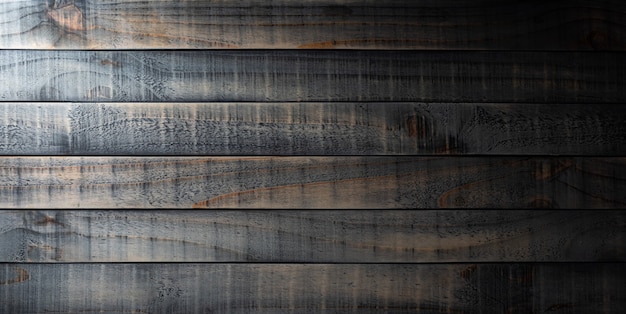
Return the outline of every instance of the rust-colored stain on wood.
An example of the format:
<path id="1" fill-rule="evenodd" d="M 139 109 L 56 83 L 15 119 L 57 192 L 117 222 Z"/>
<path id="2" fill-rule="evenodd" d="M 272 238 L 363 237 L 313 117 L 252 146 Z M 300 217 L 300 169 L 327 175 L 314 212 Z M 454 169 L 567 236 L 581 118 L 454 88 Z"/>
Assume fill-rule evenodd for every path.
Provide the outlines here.
<path id="1" fill-rule="evenodd" d="M 64 227 L 64 224 L 60 222 L 57 221 L 55 217 L 50 216 L 46 215 L 42 215 L 44 216 L 41 219 L 41 220 L 35 222 L 36 225 L 43 226 L 51 224 L 54 224 Z"/>
<path id="2" fill-rule="evenodd" d="M 84 25 L 84 21 L 83 12 L 75 5 L 73 1 L 57 1 L 55 0 L 55 4 L 50 8 L 46 12 L 47 16 L 50 17 L 53 22 L 63 29 L 74 31 L 81 31 L 85 29 Z"/>
<path id="3" fill-rule="evenodd" d="M 475 265 L 471 265 L 464 269 L 459 273 L 460 277 L 466 280 L 468 280 L 473 276 L 476 271 L 478 267 Z"/>
<path id="4" fill-rule="evenodd" d="M 27 270 L 23 268 L 18 266 L 14 266 L 14 270 L 16 274 L 15 278 L 0 280 L 0 285 L 8 285 L 21 283 L 29 280 L 30 279 L 30 275 L 28 271 Z"/>

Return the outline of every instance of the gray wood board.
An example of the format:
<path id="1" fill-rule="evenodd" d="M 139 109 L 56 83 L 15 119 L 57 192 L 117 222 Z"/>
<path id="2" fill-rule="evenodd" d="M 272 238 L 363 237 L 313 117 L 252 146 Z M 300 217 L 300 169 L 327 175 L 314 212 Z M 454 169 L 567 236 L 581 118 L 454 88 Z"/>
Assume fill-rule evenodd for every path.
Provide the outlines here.
<path id="1" fill-rule="evenodd" d="M 382 103 L 81 103 L 0 103 L 0 154 L 5 155 L 326 155 L 399 155 L 408 154 L 431 155 L 451 154 L 548 155 L 554 154 L 616 156 L 626 154 L 626 106 L 619 104 L 552 104 Z"/>
<path id="2" fill-rule="evenodd" d="M 216 0 L 143 1 L 116 0 L 112 1 L 81 0 L 13 0 L 0 3 L 0 46 L 5 48 L 48 49 L 164 49 L 299 48 L 415 49 L 566 50 L 623 50 L 626 46 L 626 8 L 621 1 L 530 1 L 520 2 L 431 0 L 359 1 L 333 0 L 300 1 L 278 0 L 269 1 L 255 0 L 232 1 Z"/>
<path id="3" fill-rule="evenodd" d="M 626 213 L 622 211 L 576 210 L 363 210 L 356 211 L 342 210 L 201 210 L 185 211 L 123 210 L 105 211 L 1 210 L 0 215 L 0 262 L 38 262 L 55 263 L 79 262 L 272 262 L 393 263 L 496 262 L 559 262 L 626 261 L 624 246 L 626 242 Z"/>
<path id="4" fill-rule="evenodd" d="M 0 207 L 7 208 L 287 208 L 357 209 L 426 208 L 566 208 L 577 209 L 624 208 L 626 204 L 626 158 L 560 157 L 389 157 L 264 157 L 3 157 L 0 169 Z"/>
<path id="5" fill-rule="evenodd" d="M 622 264 L 598 263 L 535 263 L 531 264 L 301 264 L 0 264 L 1 297 L 0 310 L 5 313 L 218 313 L 245 312 L 284 313 L 341 313 L 352 312 L 379 313 L 383 312 L 404 313 L 545 313 L 553 312 L 582 313 L 620 313 L 626 310 L 626 274 Z"/>
<path id="6" fill-rule="evenodd" d="M 626 97 L 626 54 L 606 52 L 593 53 L 551 52 L 473 52 L 437 51 L 354 51 L 246 50 L 160 51 L 64 51 L 0 50 L 0 101 L 136 101 L 183 102 L 228 101 L 275 102 L 294 101 L 395 101 L 551 103 L 622 103 Z"/>

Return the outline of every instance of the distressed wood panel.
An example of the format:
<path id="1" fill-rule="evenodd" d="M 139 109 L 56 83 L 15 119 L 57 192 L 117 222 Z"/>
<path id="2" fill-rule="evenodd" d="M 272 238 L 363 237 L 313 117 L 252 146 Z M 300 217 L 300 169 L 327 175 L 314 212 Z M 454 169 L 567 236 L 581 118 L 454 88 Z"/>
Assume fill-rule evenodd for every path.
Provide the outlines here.
<path id="1" fill-rule="evenodd" d="M 270 2 L 258 0 L 232 1 L 221 0 L 145 1 L 47 0 L 14 0 L 1 2 L 0 11 L 0 46 L 7 48 L 72 49 L 141 49 L 165 48 L 169 49 L 256 48 L 311 48 L 410 49 L 573 50 L 623 50 L 626 46 L 626 8 L 622 1 L 529 1 L 514 3 L 491 1 L 432 1 L 428 0 L 362 1 L 328 0 L 304 1 L 275 0 Z"/>
<path id="2" fill-rule="evenodd" d="M 372 211 L 325 210 L 245 211 L 240 210 L 148 211 L 54 211 L 50 210 L 24 211 L 2 210 L 0 214 L 0 261 L 5 262 L 232 262 L 386 263 L 503 262 L 555 262 L 626 261 L 624 246 L 626 242 L 626 215 L 623 211 L 573 210 L 562 211 L 530 210 L 398 210 Z"/>
<path id="3" fill-rule="evenodd" d="M 626 76 L 626 53 L 519 52 L 387 51 L 301 51 L 295 50 L 225 51 L 53 51 L 1 50 L 0 55 L 0 101 L 200 101 L 261 101 L 432 101 L 436 102 L 621 103 L 626 99 Z"/>
<path id="4" fill-rule="evenodd" d="M 624 262 L 624 245 L 626 221 L 624 211 L 599 209 L 626 208 L 626 160 L 623 156 L 626 54 L 626 6 L 623 2 L 586 0 L 518 3 L 438 1 L 261 0 L 151 1 L 119 0 L 13 0 L 0 3 L 0 99 L 0 190 L 0 298 L 1 313 L 187 313 L 242 312 L 310 313 L 377 312 L 465 313 L 622 313 L 626 305 Z M 456 154 L 452 157 L 269 157 L 264 155 L 378 155 Z M 123 208 L 196 208 L 188 211 L 127 211 Z M 116 208 L 108 211 L 56 211 L 52 208 Z M 91 157 L 13 157 L 5 155 L 98 155 Z M 568 211 L 503 210 L 507 208 L 564 208 Z M 524 155 L 571 154 L 563 157 L 524 157 Z M 309 211 L 292 209 L 323 208 L 327 211 Z M 437 210 L 433 208 L 463 208 L 467 210 Z M 473 157 L 462 154 L 497 155 Z"/>
<path id="5" fill-rule="evenodd" d="M 256 155 L 383 155 L 417 154 L 424 155 L 457 154 L 507 154 L 530 155 L 560 154 L 575 155 L 621 155 L 626 153 L 626 106 L 619 104 L 507 104 L 393 103 L 99 103 L 0 103 L 0 154 L 7 155 Z"/>
<path id="6" fill-rule="evenodd" d="M 563 264 L 557 263 L 535 264 L 375 264 L 371 265 L 355 264 L 71 264 L 0 264 L 0 277 L 2 282 L 0 310 L 7 313 L 203 313 L 250 312 L 279 313 L 324 313 L 353 312 L 378 313 L 382 312 L 409 313 L 541 313 L 556 311 L 571 313 L 620 313 L 626 309 L 626 275 L 621 264 L 593 263 Z"/>
<path id="7" fill-rule="evenodd" d="M 529 207 L 584 208 L 625 208 L 626 158 L 538 157 L 533 158 L 511 157 L 457 157 L 192 157 L 5 157 L 0 172 L 0 207 L 9 208 L 289 208 L 376 208 L 525 208 Z"/>
<path id="8" fill-rule="evenodd" d="M 71 151 L 70 134 L 70 121 L 68 113 L 69 105 L 57 103 L 0 103 L 0 154 L 5 155 L 53 155 L 66 154 Z"/>

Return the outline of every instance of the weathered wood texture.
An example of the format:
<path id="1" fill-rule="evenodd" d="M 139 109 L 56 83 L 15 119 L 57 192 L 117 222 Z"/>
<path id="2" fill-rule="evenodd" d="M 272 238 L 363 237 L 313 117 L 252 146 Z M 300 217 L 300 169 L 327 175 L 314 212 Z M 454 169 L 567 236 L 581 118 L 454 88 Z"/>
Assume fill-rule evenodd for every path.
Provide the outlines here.
<path id="1" fill-rule="evenodd" d="M 55 49 L 60 48 L 99 49 L 192 48 L 316 48 L 401 49 L 448 49 L 587 50 L 624 50 L 626 46 L 626 8 L 622 1 L 604 1 L 578 0 L 506 2 L 487 0 L 474 1 L 430 0 L 361 1 L 327 0 L 294 1 L 284 0 L 265 1 L 261 0 L 228 1 L 222 0 L 136 1 L 121 0 L 111 1 L 84 0 L 15 0 L 1 2 L 0 11 L 0 46 L 8 48 Z"/>
<path id="2" fill-rule="evenodd" d="M 0 281 L 0 313 L 199 313 L 244 312 L 297 313 L 393 312 L 422 313 L 626 313 L 626 213 L 610 208 L 626 208 L 626 87 L 626 3 L 618 1 L 567 0 L 522 2 L 433 0 L 240 0 L 12 0 L 0 2 L 0 156 Z M 510 210 L 506 208 L 568 208 L 564 211 Z M 138 210 L 191 208 L 187 211 Z"/>
<path id="3" fill-rule="evenodd" d="M 604 263 L 540 264 L 377 264 L 373 265 L 353 264 L 76 264 L 0 264 L 1 296 L 0 310 L 5 313 L 218 313 L 245 312 L 284 313 L 382 313 L 549 313 L 553 312 L 580 313 L 622 313 L 626 308 L 626 275 L 621 264 Z"/>
<path id="4" fill-rule="evenodd" d="M 626 153 L 626 106 L 619 104 L 599 105 L 579 104 L 497 104 L 401 103 L 100 103 L 0 103 L 0 155 L 240 155 L 383 155 L 413 154 L 428 155 L 455 154 L 498 154 L 543 155 L 550 154 L 618 156 Z"/>
<path id="5" fill-rule="evenodd" d="M 504 262 L 557 262 L 626 261 L 626 213 L 621 211 L 573 210 L 462 210 L 314 211 L 300 210 L 278 211 L 205 210 L 183 211 L 53 211 L 49 210 L 29 211 L 15 211 L 3 210 L 0 214 L 0 262 L 256 262 L 281 262 L 383 263 Z"/>
<path id="6" fill-rule="evenodd" d="M 314 51 L 282 50 L 240 51 L 58 51 L 1 50 L 0 55 L 0 100 L 7 101 L 226 101 L 429 101 L 439 102 L 623 103 L 626 98 L 626 54 L 618 53 L 522 52 L 362 51 Z"/>
<path id="7" fill-rule="evenodd" d="M 624 208 L 626 204 L 626 158 L 538 157 L 531 158 L 511 157 L 466 157 L 422 157 L 123 157 L 5 157 L 0 172 L 0 206 L 6 208 L 289 208 L 506 208 L 548 207 L 565 208 Z"/>

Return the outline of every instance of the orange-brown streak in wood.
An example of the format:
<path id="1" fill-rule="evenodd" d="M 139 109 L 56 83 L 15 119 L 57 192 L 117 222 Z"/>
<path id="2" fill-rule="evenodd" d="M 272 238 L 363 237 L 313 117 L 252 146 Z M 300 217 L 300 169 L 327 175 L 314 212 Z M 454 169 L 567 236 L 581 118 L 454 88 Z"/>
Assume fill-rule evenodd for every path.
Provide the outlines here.
<path id="1" fill-rule="evenodd" d="M 72 31 L 81 31 L 85 30 L 83 22 L 83 14 L 81 10 L 73 4 L 54 9 L 51 9 L 46 12 L 46 15 L 53 20 L 54 23 L 65 29 Z"/>
<path id="2" fill-rule="evenodd" d="M 438 199 L 437 203 L 440 208 L 448 208 L 463 207 L 464 204 L 452 204 L 449 200 L 455 194 L 461 191 L 469 189 L 494 180 L 507 178 L 511 175 L 509 174 L 501 176 L 493 177 L 464 184 L 457 187 L 451 189 L 441 194 Z M 463 202 L 463 200 L 459 200 L 455 199 L 455 202 L 459 201 Z"/>
<path id="3" fill-rule="evenodd" d="M 545 171 L 545 169 L 541 169 L 533 172 L 533 176 L 538 180 L 550 180 L 554 178 L 560 174 L 564 171 L 570 168 L 574 165 L 574 161 L 570 159 L 563 160 L 559 159 L 557 167 L 553 168 L 551 164 L 547 164 L 551 168 L 547 170 L 549 171 Z"/>
<path id="4" fill-rule="evenodd" d="M 434 169 L 424 169 L 398 174 L 388 175 L 347 179 L 299 184 L 295 184 L 267 187 L 234 192 L 220 195 L 207 200 L 201 201 L 194 204 L 192 208 L 214 208 L 209 205 L 217 203 L 217 207 L 220 207 L 220 202 L 230 199 L 236 199 L 239 197 L 246 195 L 254 195 L 258 193 L 265 193 L 275 191 L 283 191 L 291 189 L 303 189 L 309 187 L 316 187 L 328 185 L 340 185 L 344 183 L 351 183 L 356 184 L 368 181 L 382 181 L 390 179 L 393 180 L 401 180 L 404 178 L 418 177 L 420 173 L 428 172 L 432 172 Z M 474 184 L 480 184 L 484 181 L 489 181 L 495 179 L 505 178 L 505 176 L 482 180 L 466 184 L 460 188 Z M 472 166 L 473 168 L 488 165 L 486 164 L 477 164 Z M 448 193 L 454 192 L 455 188 L 450 191 L 443 194 L 442 197 Z M 378 184 L 377 188 L 386 189 Z M 367 191 L 370 193 L 374 192 L 374 189 Z"/>
<path id="5" fill-rule="evenodd" d="M 63 249 L 61 248 L 55 247 L 48 245 L 36 245 L 32 244 L 28 246 L 28 257 L 29 255 L 28 261 L 31 262 L 33 261 L 30 257 L 34 255 L 35 250 L 43 251 L 45 255 L 53 255 L 52 259 L 56 261 L 59 261 L 63 259 Z"/>
<path id="6" fill-rule="evenodd" d="M 233 49 L 237 49 L 241 47 L 230 43 L 214 40 L 202 39 L 192 37 L 188 37 L 177 35 L 173 36 L 164 34 L 159 34 L 143 32 L 133 31 L 110 30 L 104 27 L 100 26 L 94 26 L 93 29 L 100 29 L 108 32 L 112 32 L 118 34 L 130 35 L 135 36 L 155 38 L 170 40 L 177 40 L 191 42 L 207 44 L 211 47 L 215 47 Z M 97 45 L 99 47 L 103 45 L 101 43 Z"/>
<path id="7" fill-rule="evenodd" d="M 51 224 L 56 224 L 60 226 L 65 227 L 65 225 L 64 224 L 59 222 L 53 217 L 46 215 L 42 220 L 35 222 L 35 225 L 41 226 Z"/>
<path id="8" fill-rule="evenodd" d="M 114 183 L 103 183 L 81 184 L 80 186 L 84 188 L 110 186 L 134 186 L 144 184 L 153 184 L 175 182 L 189 181 L 214 177 L 242 174 L 251 174 L 266 173 L 274 171 L 300 171 L 304 169 L 324 169 L 333 168 L 338 166 L 345 167 L 359 167 L 365 165 L 384 165 L 410 163 L 414 162 L 412 159 L 407 161 L 373 162 L 339 164 L 309 165 L 303 164 L 295 167 L 256 169 L 244 171 L 239 171 L 188 176 L 157 180 Z M 193 161 L 171 162 L 153 162 L 125 164 L 101 165 L 77 166 L 34 167 L 24 167 L 27 169 L 37 169 L 41 170 L 50 169 L 56 169 L 62 172 L 69 170 L 79 173 L 81 169 L 89 171 L 93 171 L 96 169 L 103 169 L 117 167 L 129 169 L 155 165 L 160 165 L 201 164 L 216 161 L 227 161 L 238 160 L 245 161 L 247 160 L 272 159 L 272 157 L 259 157 L 257 158 L 224 158 L 205 160 L 202 159 Z M 69 184 L 34 184 L 23 186 L 0 186 L 0 188 L 11 188 L 24 189 L 46 187 L 55 187 L 60 188 L 74 186 Z M 428 159 L 421 159 L 424 161 Z"/>
<path id="9" fill-rule="evenodd" d="M 477 265 L 472 265 L 470 266 L 469 266 L 465 269 L 459 273 L 460 277 L 466 280 L 470 279 L 477 268 Z"/>
<path id="10" fill-rule="evenodd" d="M 204 208 L 209 208 L 210 203 L 214 203 L 231 198 L 235 198 L 242 195 L 253 194 L 260 192 L 269 192 L 274 190 L 278 190 L 294 188 L 300 188 L 318 186 L 341 183 L 352 182 L 361 182 L 369 180 L 379 180 L 385 178 L 398 178 L 402 176 L 409 176 L 413 174 L 406 174 L 402 175 L 394 175 L 370 177 L 362 178 L 346 179 L 331 181 L 315 182 L 299 184 L 294 184 L 260 188 L 242 191 L 238 191 L 217 196 L 210 199 L 198 202 L 192 205 L 193 209 Z"/>
<path id="11" fill-rule="evenodd" d="M 410 163 L 415 162 L 412 160 L 402 161 L 378 162 L 374 163 L 370 162 L 353 163 L 347 164 L 303 165 L 295 167 L 273 169 L 273 168 L 231 172 L 217 173 L 202 175 L 198 175 L 179 177 L 157 180 L 128 182 L 112 183 L 95 183 L 75 185 L 73 184 L 37 184 L 22 186 L 0 186 L 0 189 L 16 190 L 59 189 L 63 189 L 67 187 L 78 187 L 81 189 L 92 189 L 116 187 L 136 187 L 172 183 L 176 184 L 182 182 L 205 180 L 211 178 L 226 176 L 232 176 L 244 174 L 257 175 L 261 173 L 269 173 L 277 170 L 282 171 L 300 171 L 304 169 L 322 169 L 333 168 L 339 166 L 344 167 L 359 167 L 365 165 L 382 165 Z M 64 166 L 52 167 L 64 171 L 68 168 L 72 168 L 76 170 L 93 168 L 96 169 L 103 166 L 72 166 L 68 167 Z M 245 159 L 233 158 L 223 158 L 229 160 L 272 159 L 270 157 L 254 157 Z M 347 180 L 362 181 L 366 179 L 378 179 L 388 177 L 386 176 L 373 177 L 348 179 Z M 208 160 L 200 160 L 186 162 L 189 163 L 204 163 Z M 134 162 L 133 167 L 143 167 L 144 164 Z M 409 176 L 426 170 L 421 170 L 416 172 L 406 173 L 404 175 Z M 175 162 L 156 162 L 157 164 L 178 164 Z M 266 189 L 275 189 L 280 187 L 259 188 L 258 190 L 262 191 Z M 191 206 L 194 208 L 201 208 L 197 202 Z M 322 185 L 327 182 L 313 182 Z M 257 190 L 252 190 L 244 192 L 253 193 Z M 242 193 L 238 191 L 226 195 Z M 391 177 L 400 177 L 400 175 L 391 175 Z M 111 165 L 103 165 L 108 169 Z M 332 181 L 335 182 L 343 182 L 341 181 Z M 208 161 L 213 161 L 213 158 Z M 297 184 L 294 186 L 301 186 Z M 223 160 L 222 158 L 217 160 Z"/>
<path id="12" fill-rule="evenodd" d="M 15 278 L 2 281 L 0 281 L 0 285 L 5 285 L 14 284 L 26 281 L 30 279 L 30 276 L 28 272 L 24 269 L 20 267 L 16 266 L 15 265 L 15 270 L 17 274 Z"/>
<path id="13" fill-rule="evenodd" d="M 102 65 L 109 65 L 115 67 L 120 67 L 122 63 L 108 59 L 104 59 L 100 61 L 101 66 Z"/>

